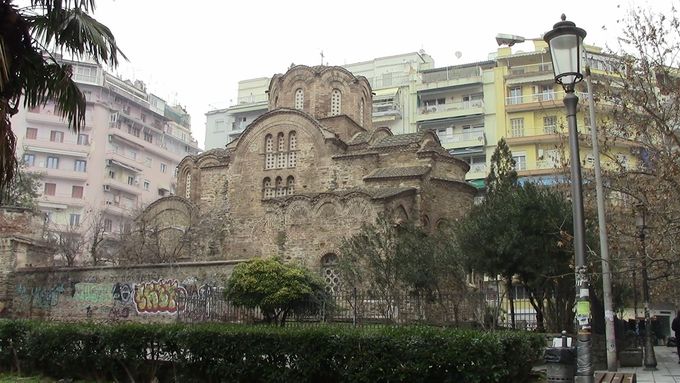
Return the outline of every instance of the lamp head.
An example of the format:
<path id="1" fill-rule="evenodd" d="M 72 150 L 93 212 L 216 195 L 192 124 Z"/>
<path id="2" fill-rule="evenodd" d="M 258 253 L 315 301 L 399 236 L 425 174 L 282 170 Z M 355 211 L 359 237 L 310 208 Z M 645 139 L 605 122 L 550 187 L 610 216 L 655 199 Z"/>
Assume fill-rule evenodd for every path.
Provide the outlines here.
<path id="1" fill-rule="evenodd" d="M 573 92 L 575 84 L 582 80 L 583 76 L 580 71 L 580 64 L 583 47 L 583 38 L 587 35 L 586 31 L 580 28 L 576 27 L 575 23 L 566 20 L 566 16 L 562 14 L 560 22 L 554 24 L 553 29 L 545 33 L 544 39 L 549 45 L 554 72 L 555 82 L 561 84 L 564 88 L 566 92 Z"/>

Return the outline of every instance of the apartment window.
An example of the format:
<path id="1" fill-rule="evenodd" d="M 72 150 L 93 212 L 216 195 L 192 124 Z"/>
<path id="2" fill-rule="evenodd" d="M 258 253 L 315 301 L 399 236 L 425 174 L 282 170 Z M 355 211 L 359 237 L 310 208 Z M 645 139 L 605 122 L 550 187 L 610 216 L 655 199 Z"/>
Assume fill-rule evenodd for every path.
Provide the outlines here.
<path id="1" fill-rule="evenodd" d="M 78 226 L 80 222 L 80 214 L 70 214 L 69 221 L 70 226 Z"/>
<path id="2" fill-rule="evenodd" d="M 105 218 L 103 222 L 103 228 L 104 232 L 111 232 L 112 230 L 112 220 L 108 218 Z"/>
<path id="3" fill-rule="evenodd" d="M 84 160 L 75 160 L 74 163 L 74 171 L 79 172 L 86 172 L 86 161 Z"/>
<path id="4" fill-rule="evenodd" d="M 135 159 L 136 161 L 137 156 L 137 152 L 132 150 L 130 150 L 129 149 L 128 154 L 131 159 Z"/>
<path id="5" fill-rule="evenodd" d="M 153 141 L 153 136 L 152 134 L 148 132 L 144 132 L 144 140 L 150 143 L 154 142 Z"/>
<path id="6" fill-rule="evenodd" d="M 34 166 L 35 162 L 35 155 L 33 154 L 24 154 L 23 157 L 23 161 L 25 164 L 25 165 L 30 167 Z"/>
<path id="7" fill-rule="evenodd" d="M 225 125 L 226 127 L 225 121 L 221 119 L 222 120 L 216 120 L 215 123 L 214 132 L 217 133 L 224 132 L 225 130 Z"/>
<path id="8" fill-rule="evenodd" d="M 144 122 L 146 122 L 146 115 L 143 113 L 141 113 L 140 118 L 141 116 L 141 121 Z"/>
<path id="9" fill-rule="evenodd" d="M 140 137 L 141 129 L 142 128 L 136 127 L 129 127 L 128 129 L 128 133 L 133 135 L 136 137 Z"/>
<path id="10" fill-rule="evenodd" d="M 548 134 L 552 134 L 556 133 L 557 129 L 557 117 L 555 116 L 546 116 L 543 118 L 544 132 L 544 133 Z"/>
<path id="11" fill-rule="evenodd" d="M 150 182 L 147 180 L 145 180 L 143 184 L 144 190 L 148 191 L 150 187 Z"/>
<path id="12" fill-rule="evenodd" d="M 160 170 L 162 173 L 166 173 L 167 169 L 167 164 L 163 163 L 161 163 L 160 166 Z"/>
<path id="13" fill-rule="evenodd" d="M 522 88 L 520 87 L 511 87 L 509 91 L 508 103 L 512 105 L 522 103 Z"/>
<path id="14" fill-rule="evenodd" d="M 83 186 L 74 186 L 76 185 L 72 186 L 72 192 L 71 197 L 73 198 L 82 199 L 83 197 L 83 193 L 84 189 Z"/>
<path id="15" fill-rule="evenodd" d="M 340 90 L 336 89 L 333 89 L 331 95 L 331 102 L 330 115 L 332 116 L 336 116 L 341 114 L 341 94 Z"/>
<path id="16" fill-rule="evenodd" d="M 63 141 L 64 133 L 60 131 L 51 131 L 50 136 L 50 141 L 55 142 L 62 143 Z"/>
<path id="17" fill-rule="evenodd" d="M 133 185 L 134 183 L 134 178 L 133 176 L 129 176 L 128 175 L 127 180 L 128 185 Z"/>
<path id="18" fill-rule="evenodd" d="M 78 134 L 77 143 L 79 145 L 89 145 L 89 138 L 88 134 Z"/>
<path id="19" fill-rule="evenodd" d="M 58 169 L 59 167 L 59 158 L 57 157 L 48 156 L 47 159 L 46 164 L 46 168 L 53 169 Z"/>
<path id="20" fill-rule="evenodd" d="M 538 87 L 538 91 L 537 98 L 541 101 L 546 101 L 553 100 L 555 99 L 555 95 L 554 88 L 552 85 L 541 85 Z"/>
<path id="21" fill-rule="evenodd" d="M 524 119 L 522 118 L 516 118 L 514 119 L 510 119 L 511 125 L 511 136 L 514 137 L 520 137 L 524 136 Z"/>
<path id="22" fill-rule="evenodd" d="M 54 196 L 56 192 L 56 184 L 54 183 L 45 183 L 44 186 L 44 190 L 43 194 L 46 195 L 50 196 Z"/>
<path id="23" fill-rule="evenodd" d="M 297 89 L 295 95 L 295 109 L 302 110 L 304 105 L 304 91 L 301 89 Z"/>
<path id="24" fill-rule="evenodd" d="M 513 159 L 515 160 L 515 170 L 517 171 L 526 170 L 527 166 L 526 159 L 526 154 L 516 154 L 518 155 L 513 155 Z"/>
<path id="25" fill-rule="evenodd" d="M 35 128 L 27 128 L 26 131 L 26 139 L 37 139 L 37 129 Z"/>

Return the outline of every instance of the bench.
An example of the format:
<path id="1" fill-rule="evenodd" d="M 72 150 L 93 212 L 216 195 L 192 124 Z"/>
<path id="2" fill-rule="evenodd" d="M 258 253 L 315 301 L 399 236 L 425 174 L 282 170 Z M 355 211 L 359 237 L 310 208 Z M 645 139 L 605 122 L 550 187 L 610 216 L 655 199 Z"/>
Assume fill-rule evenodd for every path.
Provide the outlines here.
<path id="1" fill-rule="evenodd" d="M 596 372 L 595 375 L 594 383 L 637 383 L 636 377 L 635 373 L 608 372 L 607 372 Z"/>

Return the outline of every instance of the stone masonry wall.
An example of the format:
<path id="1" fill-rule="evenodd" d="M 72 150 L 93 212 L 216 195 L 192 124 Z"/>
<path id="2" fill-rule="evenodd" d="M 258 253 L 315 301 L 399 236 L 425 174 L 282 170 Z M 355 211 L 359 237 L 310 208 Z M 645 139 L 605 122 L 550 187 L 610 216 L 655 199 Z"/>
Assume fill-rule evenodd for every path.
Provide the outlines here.
<path id="1" fill-rule="evenodd" d="M 189 297 L 212 293 L 222 288 L 236 266 L 240 261 L 221 261 L 215 262 L 138 265 L 125 267 L 49 268 L 21 269 L 13 273 L 13 300 L 9 312 L 12 317 L 44 319 L 66 321 L 85 320 L 167 322 L 175 321 L 180 313 L 190 317 L 193 311 L 205 311 L 204 307 L 181 305 L 180 296 Z"/>

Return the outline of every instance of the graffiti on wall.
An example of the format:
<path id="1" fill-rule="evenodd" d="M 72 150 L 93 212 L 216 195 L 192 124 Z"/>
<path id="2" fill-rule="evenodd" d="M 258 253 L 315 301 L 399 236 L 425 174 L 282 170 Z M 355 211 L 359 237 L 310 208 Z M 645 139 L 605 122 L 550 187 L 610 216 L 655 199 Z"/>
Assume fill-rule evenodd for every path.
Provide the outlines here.
<path id="1" fill-rule="evenodd" d="M 130 304 L 132 301 L 132 295 L 133 289 L 129 283 L 122 283 L 118 282 L 113 285 L 112 293 L 114 302 L 119 302 L 123 304 Z"/>
<path id="2" fill-rule="evenodd" d="M 111 298 L 111 291 L 110 284 L 102 283 L 83 282 L 85 283 L 75 283 L 75 292 L 73 296 L 73 300 L 80 302 L 96 303 L 101 304 L 110 302 Z"/>
<path id="3" fill-rule="evenodd" d="M 64 293 L 65 289 L 63 283 L 48 287 L 39 286 L 31 287 L 27 287 L 21 284 L 17 285 L 16 290 L 17 296 L 23 300 L 30 302 L 34 306 L 40 308 L 50 308 L 58 305 L 60 296 Z"/>
<path id="4" fill-rule="evenodd" d="M 186 294 L 184 287 L 181 287 L 176 279 L 168 280 L 159 279 L 158 281 L 143 282 L 134 285 L 134 289 L 133 298 L 136 311 L 141 314 L 147 313 L 149 314 L 166 313 L 173 314 L 178 311 L 177 298 L 178 294 Z"/>

